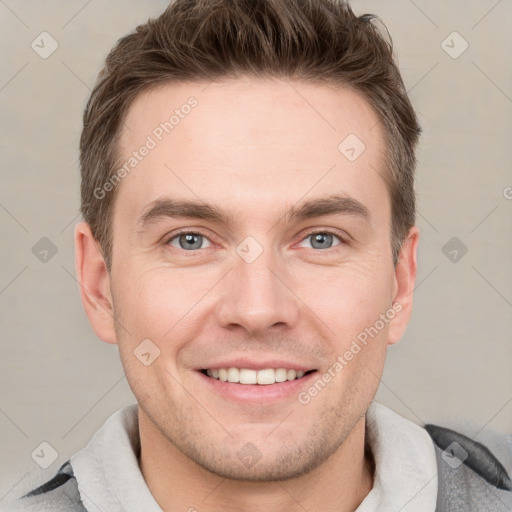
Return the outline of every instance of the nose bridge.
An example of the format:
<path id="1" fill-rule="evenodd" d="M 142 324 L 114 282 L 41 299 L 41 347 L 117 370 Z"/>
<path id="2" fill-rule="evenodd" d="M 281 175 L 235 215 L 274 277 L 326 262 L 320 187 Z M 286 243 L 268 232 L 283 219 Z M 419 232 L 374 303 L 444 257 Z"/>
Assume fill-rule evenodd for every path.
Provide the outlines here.
<path id="1" fill-rule="evenodd" d="M 298 315 L 296 298 L 283 282 L 279 271 L 282 267 L 279 263 L 278 256 L 270 249 L 259 248 L 250 240 L 246 240 L 237 247 L 233 260 L 234 268 L 228 275 L 218 309 L 219 322 L 225 327 L 236 324 L 251 332 L 263 331 L 277 324 L 291 326 L 297 321 Z"/>

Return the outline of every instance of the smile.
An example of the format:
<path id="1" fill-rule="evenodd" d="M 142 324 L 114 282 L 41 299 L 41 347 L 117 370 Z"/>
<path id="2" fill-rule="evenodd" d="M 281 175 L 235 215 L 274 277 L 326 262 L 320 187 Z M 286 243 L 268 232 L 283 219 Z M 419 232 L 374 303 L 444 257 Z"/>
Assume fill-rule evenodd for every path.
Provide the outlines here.
<path id="1" fill-rule="evenodd" d="M 275 369 L 270 368 L 258 370 L 243 368 L 229 367 L 231 368 L 203 369 L 201 372 L 211 378 L 225 382 L 252 385 L 258 384 L 261 385 L 269 385 L 288 381 L 292 381 L 300 379 L 316 370 L 305 371 L 292 369 L 279 368 Z"/>

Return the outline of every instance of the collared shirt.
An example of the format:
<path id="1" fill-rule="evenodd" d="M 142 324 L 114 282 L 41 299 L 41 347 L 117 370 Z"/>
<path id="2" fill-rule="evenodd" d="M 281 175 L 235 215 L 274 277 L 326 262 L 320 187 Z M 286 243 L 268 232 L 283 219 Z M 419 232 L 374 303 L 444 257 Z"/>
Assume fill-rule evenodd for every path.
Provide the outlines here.
<path id="1" fill-rule="evenodd" d="M 433 442 L 425 429 L 402 417 L 383 405 L 373 401 L 368 410 L 366 417 L 366 437 L 375 462 L 375 472 L 373 488 L 355 512 L 435 512 L 437 489 L 437 466 Z M 83 504 L 89 512 L 163 512 L 150 492 L 139 467 L 137 454 L 141 451 L 138 427 L 138 405 L 134 404 L 115 412 L 95 434 L 87 446 L 72 456 L 70 460 Z"/>
<path id="2" fill-rule="evenodd" d="M 435 512 L 438 487 L 438 469 L 433 441 L 425 429 L 404 418 L 382 404 L 373 401 L 366 414 L 366 434 L 375 462 L 375 472 L 373 488 L 355 512 Z"/>

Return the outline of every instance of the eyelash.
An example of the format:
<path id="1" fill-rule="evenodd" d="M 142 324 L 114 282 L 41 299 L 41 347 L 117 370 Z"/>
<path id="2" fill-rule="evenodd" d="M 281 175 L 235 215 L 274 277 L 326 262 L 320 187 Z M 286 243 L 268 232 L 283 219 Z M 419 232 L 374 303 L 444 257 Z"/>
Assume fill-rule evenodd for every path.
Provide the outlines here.
<path id="1" fill-rule="evenodd" d="M 331 235 L 339 239 L 340 243 L 334 246 L 327 249 L 311 249 L 318 252 L 329 252 L 339 250 L 341 246 L 346 245 L 347 241 L 343 236 L 336 232 L 329 230 L 320 230 L 316 229 L 306 233 L 301 239 L 301 242 L 305 240 L 313 235 L 320 234 L 324 234 Z M 184 230 L 173 234 L 165 239 L 164 245 L 169 245 L 171 241 L 177 238 L 182 235 L 198 235 L 203 237 L 207 239 L 210 243 L 214 244 L 214 242 L 205 234 L 199 230 L 193 231 Z M 183 249 L 173 248 L 186 253 L 191 253 L 190 256 L 195 253 L 205 249 L 202 249 L 187 251 Z"/>

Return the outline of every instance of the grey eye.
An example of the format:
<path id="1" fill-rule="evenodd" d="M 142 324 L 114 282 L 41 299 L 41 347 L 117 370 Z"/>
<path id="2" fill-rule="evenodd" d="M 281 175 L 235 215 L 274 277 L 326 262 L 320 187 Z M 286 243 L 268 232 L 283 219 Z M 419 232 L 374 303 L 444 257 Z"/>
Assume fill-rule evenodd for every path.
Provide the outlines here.
<path id="1" fill-rule="evenodd" d="M 329 249 L 332 247 L 341 243 L 341 239 L 337 236 L 331 233 L 327 232 L 317 232 L 309 234 L 301 243 L 301 246 L 304 247 L 302 244 L 307 243 L 305 242 L 310 241 L 310 246 L 314 249 Z M 336 238 L 340 242 L 337 244 L 333 243 Z"/>
<path id="2" fill-rule="evenodd" d="M 208 243 L 207 247 L 209 247 L 210 243 L 206 237 L 200 234 L 194 233 L 183 233 L 172 238 L 168 243 L 174 247 L 189 251 L 202 248 L 203 242 L 207 242 Z"/>

